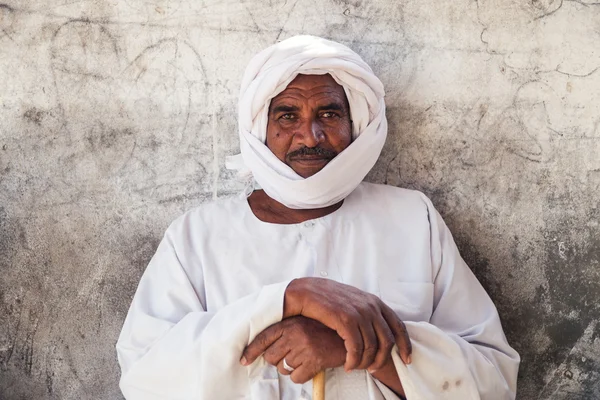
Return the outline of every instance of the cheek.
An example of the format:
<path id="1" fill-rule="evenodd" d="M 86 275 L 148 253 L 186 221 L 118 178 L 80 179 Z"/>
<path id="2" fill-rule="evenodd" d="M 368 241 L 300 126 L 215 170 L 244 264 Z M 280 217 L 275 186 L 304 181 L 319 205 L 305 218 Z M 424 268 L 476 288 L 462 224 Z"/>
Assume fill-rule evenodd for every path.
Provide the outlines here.
<path id="1" fill-rule="evenodd" d="M 285 157 L 291 144 L 291 135 L 287 135 L 284 130 L 283 130 L 278 127 L 267 128 L 267 147 L 274 153 L 276 157 L 285 162 Z"/>
<path id="2" fill-rule="evenodd" d="M 344 136 L 343 141 L 346 147 L 350 145 L 352 141 L 352 125 L 349 123 Z"/>
<path id="3" fill-rule="evenodd" d="M 330 140 L 331 144 L 335 147 L 338 152 L 344 149 L 349 146 L 352 140 L 352 127 L 350 122 L 343 122 L 336 127 L 330 130 L 329 135 Z"/>

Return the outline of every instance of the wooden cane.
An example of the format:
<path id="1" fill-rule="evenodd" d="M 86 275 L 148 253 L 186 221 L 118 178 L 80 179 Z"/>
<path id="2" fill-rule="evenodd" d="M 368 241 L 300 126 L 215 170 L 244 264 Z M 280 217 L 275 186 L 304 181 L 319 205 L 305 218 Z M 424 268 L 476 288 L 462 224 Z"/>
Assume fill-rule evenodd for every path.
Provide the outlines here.
<path id="1" fill-rule="evenodd" d="M 323 370 L 318 373 L 313 379 L 313 393 L 312 400 L 325 400 L 325 371 Z"/>

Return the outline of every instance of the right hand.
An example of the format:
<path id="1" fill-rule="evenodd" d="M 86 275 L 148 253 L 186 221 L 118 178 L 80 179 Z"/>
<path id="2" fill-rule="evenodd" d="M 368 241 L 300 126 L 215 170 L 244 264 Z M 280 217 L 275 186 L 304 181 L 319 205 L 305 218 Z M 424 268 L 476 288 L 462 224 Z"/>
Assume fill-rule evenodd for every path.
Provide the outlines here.
<path id="1" fill-rule="evenodd" d="M 285 295 L 283 319 L 299 314 L 315 320 L 336 331 L 342 339 L 347 352 L 344 367 L 346 371 L 357 369 L 377 370 L 383 367 L 390 358 L 393 346 L 397 343 L 400 356 L 405 364 L 411 364 L 410 356 L 412 349 L 409 337 L 405 326 L 392 309 L 376 296 L 351 286 L 327 279 L 319 278 L 300 278 L 292 281 L 286 289 Z"/>
<path id="2" fill-rule="evenodd" d="M 243 352 L 241 361 L 242 365 L 249 365 L 263 353 L 266 362 L 277 367 L 280 374 L 290 376 L 290 372 L 283 367 L 283 358 L 294 370 L 291 374 L 291 380 L 295 383 L 303 384 L 313 378 L 318 372 L 327 368 L 336 368 L 345 364 L 346 352 L 343 341 L 336 332 L 317 321 L 303 316 L 295 316 L 283 320 L 270 326 L 258 334 Z"/>

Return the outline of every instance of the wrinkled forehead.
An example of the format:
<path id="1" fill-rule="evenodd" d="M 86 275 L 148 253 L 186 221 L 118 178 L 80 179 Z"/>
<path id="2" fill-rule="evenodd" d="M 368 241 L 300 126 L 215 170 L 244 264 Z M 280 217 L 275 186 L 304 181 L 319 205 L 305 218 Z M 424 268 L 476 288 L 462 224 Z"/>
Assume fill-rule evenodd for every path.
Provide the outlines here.
<path id="1" fill-rule="evenodd" d="M 346 108 L 349 108 L 347 96 L 344 87 L 337 82 L 330 74 L 298 74 L 286 87 L 285 89 L 278 94 L 271 100 L 270 105 L 276 104 L 288 101 L 303 101 L 310 100 L 318 102 L 324 102 L 339 103 Z"/>

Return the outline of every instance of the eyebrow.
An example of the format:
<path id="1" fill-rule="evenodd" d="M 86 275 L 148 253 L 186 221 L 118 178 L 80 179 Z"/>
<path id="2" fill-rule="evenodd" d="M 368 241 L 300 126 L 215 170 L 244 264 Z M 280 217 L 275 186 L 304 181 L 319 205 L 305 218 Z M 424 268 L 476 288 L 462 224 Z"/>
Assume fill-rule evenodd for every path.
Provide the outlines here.
<path id="1" fill-rule="evenodd" d="M 295 106 L 284 105 L 280 105 L 275 107 L 271 110 L 271 114 L 275 114 L 283 112 L 294 112 L 299 111 L 299 107 Z"/>
<path id="2" fill-rule="evenodd" d="M 300 111 L 300 108 L 296 106 L 284 105 L 279 105 L 271 109 L 271 114 L 294 112 Z M 334 102 L 318 107 L 316 111 L 331 110 L 340 111 L 344 111 L 344 107 L 338 103 Z"/>
<path id="3" fill-rule="evenodd" d="M 328 110 L 343 111 L 344 111 L 344 107 L 338 103 L 333 102 L 323 106 L 318 107 L 318 111 Z"/>

